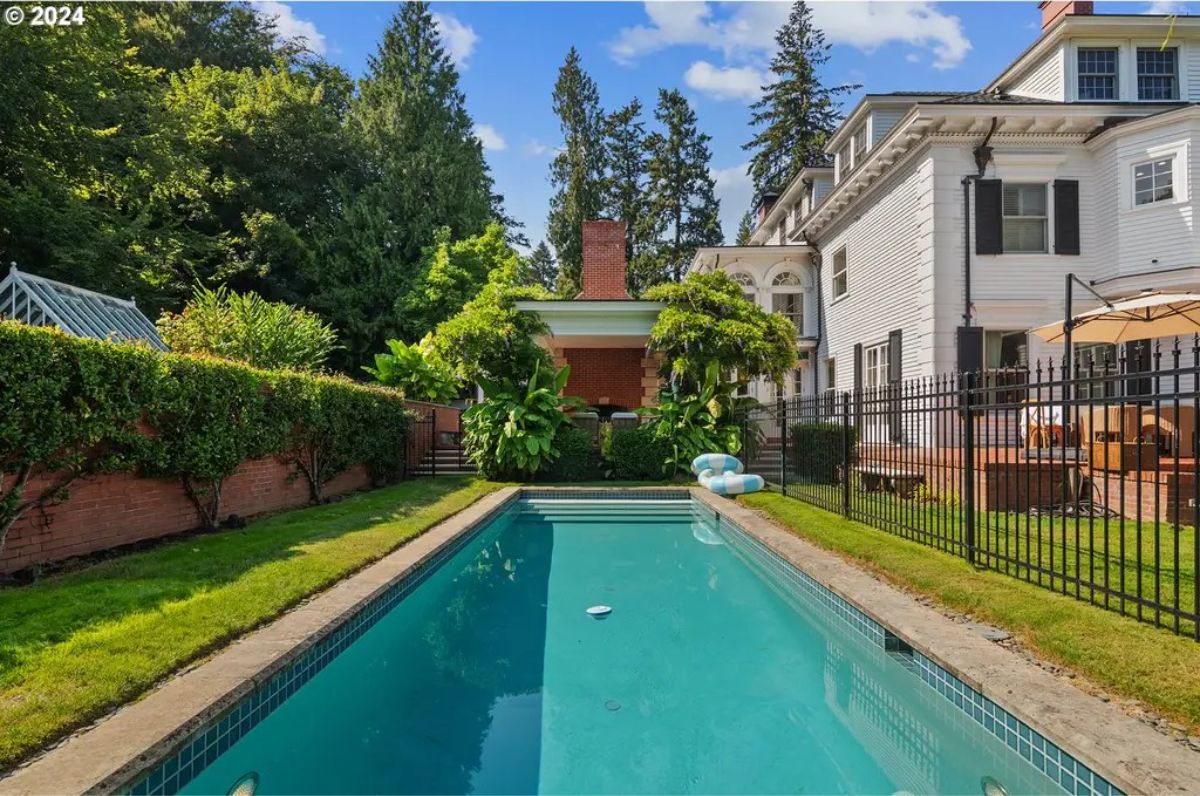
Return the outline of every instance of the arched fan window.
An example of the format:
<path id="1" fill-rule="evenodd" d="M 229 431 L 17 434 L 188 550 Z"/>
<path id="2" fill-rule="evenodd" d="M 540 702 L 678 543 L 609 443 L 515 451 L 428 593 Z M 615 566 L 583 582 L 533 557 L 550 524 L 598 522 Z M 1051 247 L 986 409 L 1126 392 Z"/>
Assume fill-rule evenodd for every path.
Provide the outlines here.
<path id="1" fill-rule="evenodd" d="M 757 303 L 756 294 L 756 283 L 751 275 L 739 272 L 731 274 L 732 280 L 742 286 L 745 297 L 752 303 Z"/>

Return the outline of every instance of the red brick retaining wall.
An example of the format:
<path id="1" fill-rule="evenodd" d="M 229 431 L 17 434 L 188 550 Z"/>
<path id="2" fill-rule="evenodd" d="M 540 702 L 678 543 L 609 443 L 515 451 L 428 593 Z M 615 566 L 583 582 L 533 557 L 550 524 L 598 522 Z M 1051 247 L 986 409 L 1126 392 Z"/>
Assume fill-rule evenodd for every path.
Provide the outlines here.
<path id="1" fill-rule="evenodd" d="M 186 496 L 178 479 L 146 478 L 124 472 L 78 481 L 70 489 L 67 501 L 28 513 L 15 523 L 0 554 L 0 573 L 8 573 L 37 564 L 49 563 L 126 544 L 195 529 L 203 524 L 194 506 Z M 303 477 L 289 478 L 294 470 L 274 457 L 245 461 L 224 483 L 222 491 L 221 519 L 235 513 L 243 517 L 307 505 L 311 499 L 308 483 Z M 332 496 L 368 488 L 372 484 L 365 466 L 358 466 L 336 477 L 324 487 L 324 494 Z M 408 407 L 424 418 L 435 409 L 437 429 L 457 429 L 459 409 L 410 401 Z M 34 479 L 29 485 L 30 491 L 44 487 L 46 480 Z M 417 453 L 410 443 L 410 457 Z"/>

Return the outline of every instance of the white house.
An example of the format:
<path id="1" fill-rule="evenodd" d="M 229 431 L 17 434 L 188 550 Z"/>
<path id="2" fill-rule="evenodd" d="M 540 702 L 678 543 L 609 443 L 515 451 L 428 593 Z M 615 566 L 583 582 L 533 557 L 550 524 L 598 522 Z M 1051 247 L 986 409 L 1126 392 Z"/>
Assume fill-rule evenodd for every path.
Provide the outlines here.
<path id="1" fill-rule="evenodd" d="M 1090 2 L 1042 2 L 1043 26 L 1040 37 L 981 91 L 959 94 L 917 92 L 865 95 L 827 144 L 832 168 L 806 168 L 780 195 L 762 197 L 750 246 L 705 248 L 697 253 L 692 270 L 726 269 L 767 309 L 791 314 L 800 328 L 801 365 L 785 394 L 866 387 L 968 367 L 1005 368 L 1062 352 L 1028 337 L 1025 330 L 1063 317 L 1065 275 L 1074 273 L 1106 297 L 1125 297 L 1146 289 L 1197 289 L 1200 283 L 1200 238 L 1191 183 L 1200 176 L 1200 17 L 1093 15 Z M 1096 301 L 1079 287 L 1074 309 L 1096 307 Z"/>

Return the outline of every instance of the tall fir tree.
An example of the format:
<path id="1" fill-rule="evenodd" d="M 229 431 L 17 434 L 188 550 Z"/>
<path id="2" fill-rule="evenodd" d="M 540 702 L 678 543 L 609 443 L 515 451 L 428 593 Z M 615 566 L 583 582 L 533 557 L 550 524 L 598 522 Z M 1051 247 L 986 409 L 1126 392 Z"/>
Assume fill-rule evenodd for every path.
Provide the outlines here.
<path id="1" fill-rule="evenodd" d="M 680 91 L 660 89 L 655 116 L 662 128 L 647 136 L 649 186 L 648 217 L 656 220 L 655 241 L 650 250 L 634 265 L 644 287 L 667 280 L 680 281 L 697 247 L 722 244 L 723 237 L 719 223 L 719 202 L 714 193 L 715 182 L 709 169 L 711 136 L 698 131 L 695 112 Z"/>
<path id="2" fill-rule="evenodd" d="M 645 125 L 641 118 L 642 103 L 636 97 L 629 104 L 605 117 L 604 138 L 607 171 L 604 182 L 604 212 L 608 217 L 626 221 L 626 263 L 635 263 L 644 250 L 646 237 L 654 230 L 647 217 L 647 161 Z M 627 270 L 628 289 L 635 295 L 642 290 L 634 268 Z"/>
<path id="3" fill-rule="evenodd" d="M 841 120 L 840 97 L 857 89 L 858 85 L 824 86 L 817 72 L 829 59 L 830 47 L 822 33 L 812 22 L 810 9 L 804 0 L 796 0 L 788 19 L 776 34 L 777 51 L 770 64 L 773 81 L 764 87 L 762 97 L 752 105 L 751 125 L 762 129 L 743 148 L 753 153 L 750 161 L 749 174 L 757 192 L 780 191 L 805 167 L 825 164 L 827 160 L 824 150 L 825 143 Z"/>
<path id="4" fill-rule="evenodd" d="M 459 84 L 459 75 L 444 48 L 426 2 L 403 3 L 385 32 L 379 50 L 368 59 L 368 72 L 350 109 L 350 128 L 364 146 L 371 176 L 385 185 L 389 216 L 407 231 L 398 244 L 400 257 L 414 263 L 439 227 L 447 227 L 454 239 L 480 234 L 496 212 L 492 180 Z"/>
<path id="5" fill-rule="evenodd" d="M 426 2 L 403 3 L 384 33 L 379 49 L 368 61 L 368 70 L 349 109 L 347 126 L 365 161 L 364 189 L 353 190 L 353 216 L 329 227 L 319 249 L 333 253 L 338 266 L 321 268 L 312 305 L 326 309 L 328 319 L 345 331 L 347 365 L 361 364 L 371 352 L 383 350 L 386 338 L 402 336 L 418 339 L 427 329 L 411 329 L 402 321 L 405 297 L 413 290 L 421 274 L 422 249 L 432 244 L 440 228 L 454 241 L 480 234 L 501 212 L 480 141 L 476 138 L 455 68 L 443 46 Z M 382 236 L 360 258 L 354 255 L 371 228 Z"/>
<path id="6" fill-rule="evenodd" d="M 748 245 L 755 228 L 754 214 L 752 210 L 748 210 L 740 217 L 738 228 L 736 234 L 735 245 L 741 246 Z"/>
<path id="7" fill-rule="evenodd" d="M 526 286 L 541 286 L 549 290 L 554 290 L 557 282 L 559 269 L 550 250 L 545 241 L 541 241 L 527 257 L 522 258 L 518 273 L 520 284 Z"/>
<path id="8" fill-rule="evenodd" d="M 564 143 L 550 165 L 550 181 L 556 192 L 552 198 L 547 225 L 547 235 L 556 252 L 559 264 L 559 293 L 570 294 L 579 290 L 582 262 L 582 223 L 601 214 L 604 207 L 605 150 L 603 136 L 604 116 L 595 82 L 582 68 L 579 52 L 573 46 L 559 71 L 552 96 L 552 107 L 559 121 Z"/>

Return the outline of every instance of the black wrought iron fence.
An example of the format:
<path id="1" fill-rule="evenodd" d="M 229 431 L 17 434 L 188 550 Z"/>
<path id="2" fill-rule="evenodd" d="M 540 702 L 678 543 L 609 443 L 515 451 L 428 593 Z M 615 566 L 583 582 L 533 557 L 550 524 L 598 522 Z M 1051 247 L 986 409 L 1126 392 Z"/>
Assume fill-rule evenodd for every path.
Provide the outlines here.
<path id="1" fill-rule="evenodd" d="M 1200 640 L 1200 595 L 1195 582 L 1200 551 L 1200 482 L 1197 478 L 1197 417 L 1200 412 L 1200 344 L 1156 344 L 1147 355 L 1098 349 L 1081 353 L 1069 375 L 1051 362 L 1028 368 L 954 374 L 786 400 L 752 410 L 743 418 L 749 468 L 787 495 L 996 570 Z"/>

